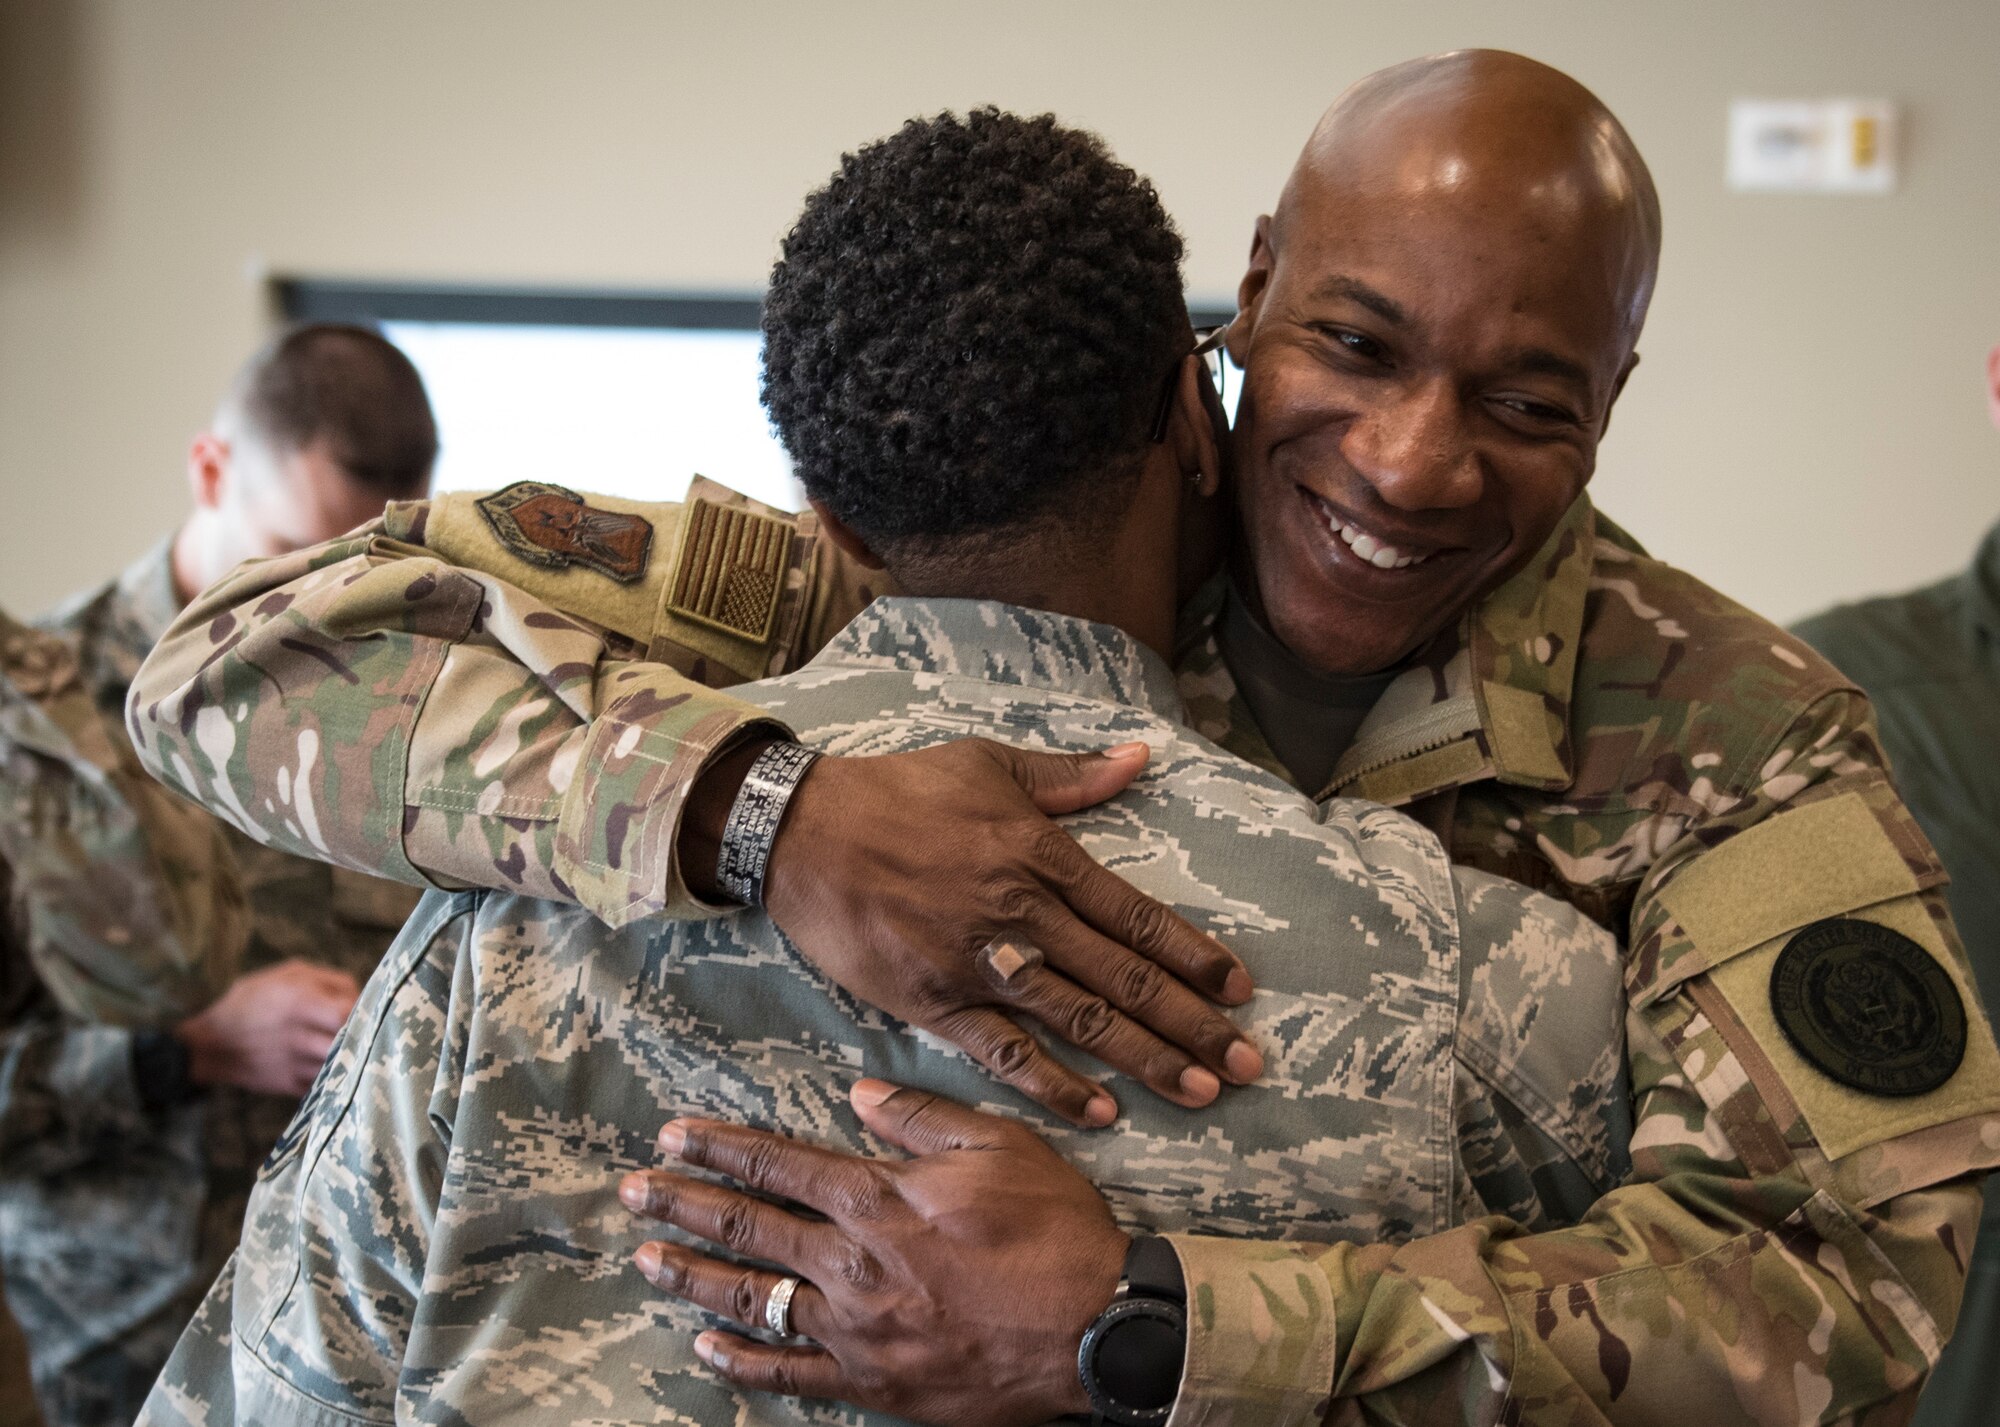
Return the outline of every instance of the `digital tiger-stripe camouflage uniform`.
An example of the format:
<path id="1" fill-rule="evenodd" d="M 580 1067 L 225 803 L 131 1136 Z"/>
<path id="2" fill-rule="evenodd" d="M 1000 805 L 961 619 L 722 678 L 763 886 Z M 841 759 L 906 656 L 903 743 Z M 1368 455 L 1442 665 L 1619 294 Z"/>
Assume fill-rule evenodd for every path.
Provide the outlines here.
<path id="1" fill-rule="evenodd" d="M 1438 831 L 1454 861 L 1543 888 L 1585 911 L 1620 939 L 1634 1129 L 1631 1174 L 1575 1228 L 1546 1230 L 1492 1217 L 1399 1245 L 1291 1244 L 1207 1237 L 1190 1260 L 1191 1361 L 1201 1365 L 1175 1421 L 1295 1420 L 1315 1394 L 1392 1415 L 1561 1423 L 1656 1420 L 1900 1422 L 1952 1328 L 1980 1203 L 1979 1174 L 2000 1159 L 2000 1067 L 1942 899 L 1943 869 L 1891 786 L 1865 699 L 1838 672 L 1769 623 L 1644 553 L 1584 496 L 1524 570 L 1475 604 L 1440 647 L 1389 685 L 1323 792 L 1401 806 Z M 615 926 L 649 914 L 700 915 L 674 865 L 673 832 L 691 781 L 722 748 L 772 717 L 709 688 L 795 666 L 872 593 L 809 516 L 778 516 L 703 482 L 686 508 L 591 501 L 648 519 L 653 553 L 641 579 L 615 584 L 583 561 L 525 557 L 472 496 L 391 507 L 380 527 L 224 581 L 184 618 L 139 681 L 142 757 L 193 796 L 248 807 L 273 843 L 407 879 L 574 899 Z M 1853 936 L 1858 921 L 1918 949 L 1933 1027 L 1963 1010 L 1962 1055 L 1938 1037 L 1908 1043 L 1932 1089 L 1898 1096 L 1853 1089 L 1799 1051 L 1773 1011 L 1773 968 L 1794 942 Z M 1254 762 L 1276 767 L 1215 647 L 1213 587 L 1186 610 L 1177 676 L 1194 727 Z M 1305 1286 L 1315 1308 L 1275 1320 L 1258 1306 L 1272 1283 Z M 1330 1364 L 1305 1350 L 1324 1321 L 1338 1325 Z M 603 642 L 548 611 L 552 604 L 613 631 Z"/>
<path id="2" fill-rule="evenodd" d="M 235 1241 L 256 1171 L 297 1104 L 223 1085 L 168 1100 L 151 1078 L 135 1074 L 136 1030 L 81 1023 L 49 1004 L 26 1015 L 5 1033 L 10 1078 L 0 1092 L 0 1116 L 23 1128 L 0 1163 L 0 1247 L 10 1300 L 32 1347 L 38 1391 L 52 1427 L 85 1427 L 130 1421 Z M 297 955 L 366 978 L 414 904 L 410 889 L 264 848 L 201 812 L 224 842 L 249 904 L 250 931 L 241 969 L 250 972 Z M 107 729 L 125 738 L 124 703 L 139 664 L 178 612 L 164 543 L 117 579 L 60 609 L 43 623 L 74 643 L 81 683 Z M 91 874 L 107 884 L 144 871 L 107 848 Z"/>
<path id="3" fill-rule="evenodd" d="M 662 1299 L 627 1263 L 644 1232 L 615 1198 L 620 1173 L 651 1162 L 651 1135 L 675 1115 L 747 1117 L 856 1152 L 865 1146 L 844 1087 L 866 1073 L 978 1103 L 997 1089 L 964 1054 L 852 1000 L 797 956 L 763 915 L 608 929 L 579 906 L 486 892 L 428 901 L 373 983 L 315 1100 L 257 1193 L 239 1255 L 165 1373 L 146 1420 L 209 1423 L 340 1419 L 490 1422 L 533 1414 L 563 1420 L 808 1423 L 825 1410 L 723 1385 L 692 1354 L 697 1311 Z M 1165 660 L 1112 628 L 989 602 L 877 600 L 803 670 L 741 691 L 817 747 L 886 754 L 977 732 L 1052 751 L 1144 740 L 1156 750 L 1146 777 L 1117 801 L 1067 822 L 1086 848 L 1234 948 L 1259 981 L 1247 1017 L 1273 1068 L 1208 1115 L 1193 1116 L 1127 1085 L 1125 1118 L 1110 1132 L 1079 1131 L 1036 1111 L 1036 1127 L 1099 1185 L 1128 1229 L 1396 1243 L 1500 1210 L 1540 1223 L 1571 1219 L 1621 1175 L 1629 1123 L 1616 1042 L 1623 1008 L 1615 941 L 1570 906 L 1450 862 L 1429 832 L 1394 811 L 1343 799 L 1326 809 L 1187 731 Z M 1331 1363 L 1333 1319 L 1320 1315 L 1310 1355 Z M 1557 1018 L 1529 1039 L 1533 1007 Z M 202 685 L 226 709 L 231 689 Z"/>
<path id="4" fill-rule="evenodd" d="M 119 731 L 105 726 L 79 680 L 71 651 L 59 640 L 22 626 L 0 611 L 0 1033 L 50 1008 L 73 1019 L 113 1026 L 150 1025 L 198 1010 L 233 976 L 247 931 L 246 907 L 217 822 L 146 775 Z M 20 1143 L 40 1136 L 57 1097 L 48 1086 L 64 1072 L 8 1054 L 0 1063 L 0 1164 L 12 1161 Z M 0 1290 L 0 1427 L 39 1423 L 27 1343 Z"/>

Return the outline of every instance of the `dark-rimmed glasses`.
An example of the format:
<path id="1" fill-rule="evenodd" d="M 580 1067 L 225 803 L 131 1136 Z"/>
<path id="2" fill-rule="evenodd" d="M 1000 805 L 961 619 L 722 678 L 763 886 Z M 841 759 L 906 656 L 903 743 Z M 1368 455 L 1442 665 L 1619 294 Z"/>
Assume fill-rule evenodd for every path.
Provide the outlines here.
<path id="1" fill-rule="evenodd" d="M 1195 329 L 1196 340 L 1190 354 L 1202 358 L 1218 402 L 1222 399 L 1226 368 L 1222 345 L 1232 324 Z M 1178 384 L 1180 364 L 1177 360 L 1169 374 L 1159 405 L 1150 440 L 1156 444 L 1164 441 L 1169 423 L 1174 395 Z"/>

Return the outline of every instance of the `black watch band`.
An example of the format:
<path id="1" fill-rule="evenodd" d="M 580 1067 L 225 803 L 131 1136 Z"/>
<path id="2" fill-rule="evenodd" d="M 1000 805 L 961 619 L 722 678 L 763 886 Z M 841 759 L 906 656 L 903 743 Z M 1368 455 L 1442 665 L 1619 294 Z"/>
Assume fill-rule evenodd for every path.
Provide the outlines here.
<path id="1" fill-rule="evenodd" d="M 1122 1427 L 1161 1427 L 1172 1413 L 1186 1352 L 1185 1284 L 1178 1257 L 1168 1240 L 1141 1234 L 1128 1249 L 1122 1280 L 1111 1304 L 1086 1331 L 1078 1355 L 1079 1378 L 1093 1408 L 1093 1422 Z"/>
<path id="2" fill-rule="evenodd" d="M 1128 1291 L 1185 1303 L 1185 1283 L 1179 1256 L 1168 1239 L 1155 1235 L 1140 1235 L 1135 1237 L 1128 1251 L 1122 1274 L 1122 1285 Z"/>

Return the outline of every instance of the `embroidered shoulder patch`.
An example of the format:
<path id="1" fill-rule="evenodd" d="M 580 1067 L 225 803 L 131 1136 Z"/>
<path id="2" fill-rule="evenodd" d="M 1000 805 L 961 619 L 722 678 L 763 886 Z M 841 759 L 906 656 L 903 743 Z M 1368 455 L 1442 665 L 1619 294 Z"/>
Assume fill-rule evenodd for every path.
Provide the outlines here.
<path id="1" fill-rule="evenodd" d="M 768 639 L 777 613 L 796 527 L 786 520 L 696 497 L 686 507 L 678 557 L 666 607 L 672 613 L 758 644 Z"/>
<path id="2" fill-rule="evenodd" d="M 1943 966 L 1918 943 L 1883 924 L 1852 918 L 1829 918 L 1806 927 L 1791 939 L 1772 966 L 1770 993 L 1776 1021 L 1800 1057 L 1839 1083 L 1870 1094 L 1897 1097 L 1927 1094 L 1951 1080 L 1967 1050 L 1967 1020 L 1962 998 Z"/>
<path id="3" fill-rule="evenodd" d="M 647 565 L 653 533 L 652 523 L 639 516 L 590 507 L 579 494 L 559 486 L 538 482 L 517 482 L 476 502 L 488 526 L 507 549 L 526 562 L 547 568 L 583 566 L 624 585 L 642 578 Z"/>

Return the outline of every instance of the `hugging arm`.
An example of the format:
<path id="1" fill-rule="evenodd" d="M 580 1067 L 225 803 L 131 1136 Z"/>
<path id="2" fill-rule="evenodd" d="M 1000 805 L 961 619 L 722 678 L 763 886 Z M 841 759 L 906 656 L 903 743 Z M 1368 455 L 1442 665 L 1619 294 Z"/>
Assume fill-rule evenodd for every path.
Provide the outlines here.
<path id="1" fill-rule="evenodd" d="M 614 926 L 648 915 L 695 918 L 721 909 L 701 896 L 734 790 L 756 749 L 787 731 L 764 711 L 639 654 L 634 640 L 563 612 L 509 579 L 441 559 L 426 546 L 426 509 L 394 506 L 385 521 L 318 549 L 246 566 L 201 596 L 176 623 L 136 679 L 128 712 L 143 761 L 160 777 L 259 839 L 292 852 L 421 885 L 490 887 L 580 904 Z M 1092 861 L 1046 817 L 1111 796 L 1141 768 L 1143 749 L 1117 756 L 1036 754 L 970 740 L 886 758 L 821 758 L 796 791 L 773 852 L 766 897 L 772 916 L 807 957 L 861 998 L 957 1044 L 1022 1093 L 1077 1123 L 1104 1123 L 1115 1111 L 1101 1088 L 1045 1051 L 1020 1020 L 1036 1020 L 1179 1104 L 1201 1104 L 1260 1065 L 1229 1020 L 1204 1000 L 1242 1000 L 1249 980 L 1224 948 Z M 998 935 L 1036 945 L 1046 963 L 1015 977 L 998 976 L 981 952 Z"/>
<path id="2" fill-rule="evenodd" d="M 1981 1203 L 1980 1175 L 2000 1156 L 2000 1062 L 1943 903 L 1942 870 L 1882 772 L 1865 700 L 1839 693 L 1814 704 L 1747 761 L 1754 774 L 1727 817 L 1669 847 L 1638 892 L 1626 956 L 1626 1054 L 1633 1096 L 1632 1173 L 1572 1226 L 1536 1232 L 1492 1216 L 1401 1244 L 1317 1244 L 1175 1235 L 1189 1297 L 1187 1363 L 1170 1424 L 1384 1420 L 1544 1423 L 1902 1423 L 1954 1325 Z M 960 1384 L 939 1420 L 1001 1427 L 1033 1417 L 1110 1291 L 1097 1257 L 1061 1256 L 1064 1243 L 1092 1244 L 1102 1209 L 1075 1193 L 1085 1181 L 1054 1156 L 1021 1149 L 1026 1132 L 907 1092 L 857 1110 L 886 1140 L 921 1151 L 907 1163 L 834 1160 L 752 1128 L 684 1122 L 662 1144 L 686 1163 L 729 1173 L 760 1194 L 794 1199 L 828 1218 L 830 1230 L 669 1171 L 628 1179 L 626 1201 L 737 1256 L 779 1264 L 817 1285 L 819 1348 L 772 1347 L 729 1336 L 706 1345 L 719 1371 L 750 1388 L 832 1395 L 897 1411 L 933 1408 L 940 1380 Z M 1799 933 L 1831 921 L 1868 923 L 1914 942 L 1949 975 L 1970 1014 L 1962 1058 L 1928 1094 L 1894 1099 L 1842 1087 L 1759 1021 L 1778 957 Z M 639 1260 L 658 1286 L 740 1321 L 767 1285 L 715 1255 L 661 1246 Z M 905 1119 L 945 1120 L 1012 1147 L 1007 1154 L 932 1147 L 883 1122 L 892 1106 Z M 928 1309 L 924 1333 L 895 1335 L 895 1311 L 914 1300 Z M 1046 1205 L 1026 1246 L 1016 1205 Z M 1769 891 L 1746 910 L 1744 884 Z"/>

